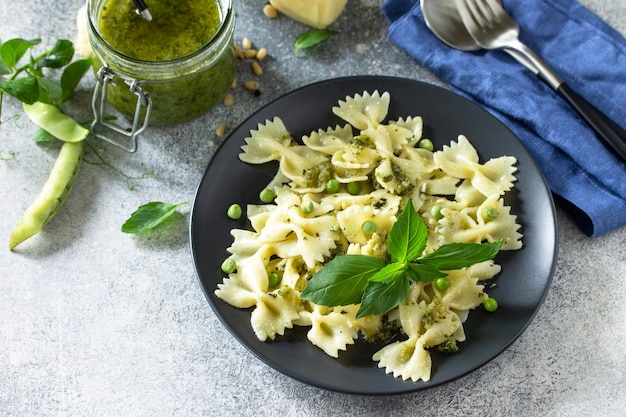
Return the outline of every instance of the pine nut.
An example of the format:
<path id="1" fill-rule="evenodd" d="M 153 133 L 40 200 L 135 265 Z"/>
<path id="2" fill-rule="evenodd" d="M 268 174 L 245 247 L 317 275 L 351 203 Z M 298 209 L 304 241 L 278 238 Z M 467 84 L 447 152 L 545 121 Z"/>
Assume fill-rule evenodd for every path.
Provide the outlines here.
<path id="1" fill-rule="evenodd" d="M 259 84 L 257 81 L 249 80 L 250 81 L 246 81 L 243 83 L 243 87 L 247 90 L 251 91 L 255 91 L 259 89 Z"/>
<path id="2" fill-rule="evenodd" d="M 221 123 L 216 130 L 216 135 L 220 137 L 224 135 L 226 130 L 226 125 L 225 123 Z"/>
<path id="3" fill-rule="evenodd" d="M 266 4 L 263 8 L 263 12 L 268 18 L 273 19 L 277 17 L 278 15 L 278 11 L 275 7 L 270 4 Z"/>
<path id="4" fill-rule="evenodd" d="M 245 50 L 251 49 L 252 45 L 252 44 L 249 38 L 248 37 L 244 37 L 242 40 L 242 46 L 244 49 Z"/>
<path id="5" fill-rule="evenodd" d="M 257 61 L 253 61 L 251 64 L 251 68 L 254 74 L 258 76 L 260 76 L 263 72 L 263 70 L 259 63 Z"/>
<path id="6" fill-rule="evenodd" d="M 260 48 L 257 53 L 256 55 L 256 59 L 260 61 L 261 60 L 262 60 L 266 57 L 268 53 L 266 48 Z"/>
<path id="7" fill-rule="evenodd" d="M 234 101 L 234 98 L 233 94 L 230 94 L 230 93 L 225 96 L 223 103 L 226 107 L 231 107 Z"/>
<path id="8" fill-rule="evenodd" d="M 255 58 L 258 52 L 256 49 L 245 49 L 243 52 L 244 57 L 247 58 Z"/>

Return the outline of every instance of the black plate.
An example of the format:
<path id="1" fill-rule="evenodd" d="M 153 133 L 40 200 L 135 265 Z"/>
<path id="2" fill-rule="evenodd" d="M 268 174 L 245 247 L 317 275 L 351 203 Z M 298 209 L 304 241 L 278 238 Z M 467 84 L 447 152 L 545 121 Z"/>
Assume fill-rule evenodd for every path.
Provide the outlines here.
<path id="1" fill-rule="evenodd" d="M 200 283 L 214 312 L 235 337 L 265 363 L 286 375 L 311 385 L 330 390 L 356 394 L 396 394 L 417 391 L 450 381 L 471 372 L 494 358 L 512 343 L 528 326 L 545 298 L 553 275 L 557 252 L 557 230 L 553 200 L 542 174 L 526 149 L 508 128 L 480 107 L 445 89 L 413 80 L 373 76 L 359 76 L 328 80 L 303 87 L 287 94 L 260 109 L 232 132 L 212 158 L 199 185 L 193 206 L 190 228 L 191 249 Z M 250 311 L 234 308 L 215 296 L 214 292 L 224 276 L 220 269 L 222 261 L 229 255 L 226 250 L 232 243 L 231 228 L 249 228 L 245 220 L 233 221 L 225 215 L 231 203 L 258 203 L 258 193 L 272 178 L 277 167 L 274 163 L 259 166 L 245 164 L 238 159 L 240 148 L 250 131 L 266 120 L 278 116 L 296 139 L 317 129 L 344 123 L 331 112 L 331 107 L 347 96 L 374 90 L 390 92 L 391 98 L 388 119 L 419 115 L 423 117 L 425 128 L 424 136 L 432 139 L 437 150 L 464 133 L 478 150 L 482 163 L 493 156 L 512 155 L 518 159 L 517 187 L 505 197 L 522 226 L 524 248 L 518 251 L 501 252 L 496 259 L 503 271 L 497 278 L 497 286 L 488 292 L 500 302 L 498 311 L 490 314 L 479 308 L 471 312 L 465 327 L 467 341 L 461 344 L 458 354 L 443 355 L 433 352 L 432 379 L 428 382 L 405 381 L 387 374 L 370 357 L 380 346 L 358 341 L 335 359 L 328 356 L 306 339 L 307 328 L 287 329 L 285 337 L 269 342 L 261 342 L 255 337 L 250 324 Z"/>

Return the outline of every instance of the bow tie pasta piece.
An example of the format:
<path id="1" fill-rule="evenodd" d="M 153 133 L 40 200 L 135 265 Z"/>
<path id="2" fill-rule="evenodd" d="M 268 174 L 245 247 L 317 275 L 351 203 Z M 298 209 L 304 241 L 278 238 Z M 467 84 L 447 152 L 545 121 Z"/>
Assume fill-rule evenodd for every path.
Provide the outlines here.
<path id="1" fill-rule="evenodd" d="M 275 160 L 280 160 L 281 156 L 281 151 L 291 144 L 292 140 L 291 134 L 287 130 L 280 118 L 276 117 L 272 121 L 266 120 L 265 124 L 258 124 L 257 130 L 250 130 L 250 137 L 243 139 L 247 143 L 241 147 L 243 152 L 239 154 L 239 158 L 246 163 L 255 164 L 260 164 Z"/>
<path id="2" fill-rule="evenodd" d="M 223 280 L 223 283 L 218 285 L 215 295 L 219 298 L 239 308 L 248 308 L 257 304 L 259 295 L 264 293 L 268 287 L 267 278 L 267 274 L 262 257 L 256 253 L 247 257 L 237 256 L 237 268 L 236 272 L 229 274 L 229 277 Z"/>
<path id="3" fill-rule="evenodd" d="M 310 135 L 302 137 L 303 143 L 310 148 L 319 152 L 331 155 L 343 148 L 347 147 L 353 138 L 352 129 L 350 125 L 347 124 L 342 127 L 329 128 L 325 130 L 320 129 L 316 132 L 311 132 Z"/>
<path id="4" fill-rule="evenodd" d="M 423 131 L 423 121 L 422 117 L 418 116 L 414 117 L 410 116 L 405 119 L 400 117 L 397 121 L 390 121 L 389 124 L 392 125 L 396 125 L 402 127 L 411 131 L 412 135 L 407 144 L 407 147 L 414 147 L 419 141 L 422 137 Z"/>
<path id="5" fill-rule="evenodd" d="M 390 101 L 390 96 L 388 92 L 384 92 L 381 96 L 377 90 L 371 94 L 366 91 L 361 95 L 357 94 L 353 97 L 346 97 L 345 101 L 339 101 L 338 106 L 332 107 L 332 112 L 359 130 L 365 130 L 369 127 L 377 127 L 387 115 Z"/>
<path id="6" fill-rule="evenodd" d="M 436 171 L 437 167 L 434 161 L 433 152 L 420 148 L 405 146 L 397 155 L 399 159 L 406 161 L 417 167 L 414 169 L 421 173 L 423 179 L 431 177 Z"/>
<path id="7" fill-rule="evenodd" d="M 460 270 L 448 271 L 448 280 L 450 284 L 449 288 L 441 293 L 442 304 L 447 306 L 452 309 L 461 311 L 474 309 L 480 305 L 486 297 L 483 291 L 485 287 L 478 283 L 479 278 L 473 275 L 470 268 Z M 434 291 L 438 291 L 435 287 Z"/>
<path id="8" fill-rule="evenodd" d="M 375 234 L 382 237 L 387 235 L 391 227 L 396 220 L 396 214 L 395 210 L 377 210 L 370 206 L 360 206 L 354 205 L 337 214 L 337 220 L 344 235 L 350 243 L 357 243 L 361 245 L 367 244 L 371 236 L 366 236 L 362 230 L 362 225 L 367 221 L 371 221 L 375 223 L 377 228 Z"/>
<path id="9" fill-rule="evenodd" d="M 386 133 L 389 138 L 393 152 L 396 154 L 409 145 L 415 134 L 409 129 L 401 126 L 397 124 L 393 125 L 389 124 L 390 125 L 380 125 L 379 128 L 382 128 Z"/>
<path id="10" fill-rule="evenodd" d="M 258 234 L 257 239 L 264 244 L 273 246 L 275 254 L 283 258 L 301 256 L 308 268 L 315 268 L 317 264 L 324 262 L 325 258 L 330 257 L 331 253 L 337 247 L 336 242 L 339 238 L 337 219 L 332 215 L 320 213 L 320 215 L 305 215 L 300 208 L 302 201 L 301 197 L 286 187 L 277 189 L 276 202 L 276 208 L 270 211 L 263 228 Z"/>
<path id="11" fill-rule="evenodd" d="M 276 293 L 268 293 L 260 295 L 255 309 L 251 312 L 251 323 L 255 334 L 260 341 L 264 341 L 268 339 L 274 340 L 277 335 L 284 335 L 285 330 L 293 327 L 294 323 L 300 316 L 302 309 L 299 296 L 294 290 L 285 289 Z"/>
<path id="12" fill-rule="evenodd" d="M 424 300 L 418 303 L 404 303 L 399 306 L 400 318 L 403 329 L 408 336 L 408 340 L 395 342 L 384 347 L 373 355 L 373 360 L 378 361 L 381 368 L 385 368 L 386 373 L 393 373 L 394 377 L 400 377 L 404 380 L 410 379 L 414 381 L 421 380 L 430 381 L 432 362 L 430 355 L 426 349 L 443 343 L 447 341 L 461 341 L 464 336 L 460 319 L 456 314 L 441 304 L 441 300 L 436 299 L 427 304 Z"/>
<path id="13" fill-rule="evenodd" d="M 357 254 L 370 256 L 385 261 L 387 258 L 387 247 L 386 242 L 378 233 L 374 233 L 367 241 L 364 245 L 357 243 L 348 243 L 348 248 L 346 252 L 348 254 Z"/>
<path id="14" fill-rule="evenodd" d="M 243 151 L 238 157 L 244 162 L 252 164 L 260 164 L 275 160 L 280 164 L 281 179 L 285 177 L 301 187 L 307 187 L 308 185 L 305 174 L 307 170 L 327 161 L 324 155 L 305 146 L 295 144 L 280 118 L 276 117 L 272 120 L 259 125 L 257 130 L 251 130 L 251 136 L 245 139 L 246 144 L 241 147 Z"/>
<path id="15" fill-rule="evenodd" d="M 328 163 L 327 157 L 316 151 L 305 146 L 291 146 L 283 151 L 279 164 L 281 172 L 294 183 L 294 188 L 311 188 L 313 183 L 314 188 L 320 180 L 317 178 L 311 178 L 310 171 L 315 168 L 319 169 L 320 165 Z"/>
<path id="16" fill-rule="evenodd" d="M 324 196 L 320 201 L 320 205 L 327 211 L 333 210 L 336 211 L 335 215 L 351 206 L 370 206 L 374 208 L 381 209 L 398 211 L 402 198 L 398 196 L 381 189 L 366 194 L 352 195 L 345 193 L 337 193 Z"/>
<path id="17" fill-rule="evenodd" d="M 320 348 L 328 355 L 337 359 L 340 350 L 345 351 L 348 345 L 354 344 L 355 339 L 358 337 L 358 328 L 355 322 L 356 311 L 351 311 L 342 307 L 336 307 L 332 308 L 314 305 L 312 311 L 301 313 L 307 315 L 311 328 L 307 333 L 307 338 L 314 345 Z"/>
<path id="18" fill-rule="evenodd" d="M 414 184 L 406 174 L 404 170 L 390 158 L 385 158 L 380 163 L 374 172 L 374 179 L 379 186 L 391 193 L 401 195 L 412 190 L 414 188 Z"/>
<path id="19" fill-rule="evenodd" d="M 462 181 L 457 178 L 449 176 L 442 171 L 435 171 L 432 175 L 420 182 L 420 188 L 421 192 L 431 195 L 444 196 L 454 196 L 458 190 L 459 184 Z M 476 191 L 481 196 L 484 200 L 484 196 Z M 473 187 L 470 189 L 474 190 Z"/>
<path id="20" fill-rule="evenodd" d="M 493 194 L 503 194 L 511 189 L 516 178 L 513 174 L 517 169 L 513 166 L 517 162 L 514 157 L 506 156 L 490 160 L 483 165 L 480 164 L 477 152 L 465 136 L 460 135 L 457 142 L 453 142 L 448 146 L 444 146 L 442 151 L 435 152 L 434 158 L 441 170 L 454 177 L 464 179 L 470 179 L 473 186 L 485 196 L 489 196 Z"/>
<path id="21" fill-rule="evenodd" d="M 515 250 L 521 248 L 522 244 L 521 240 L 522 236 L 518 231 L 520 226 L 517 222 L 517 216 L 510 214 L 510 208 L 504 204 L 504 200 L 497 195 L 493 195 L 488 198 L 478 207 L 469 207 L 459 210 L 455 210 L 450 207 L 442 209 L 443 218 L 438 223 L 440 227 L 437 231 L 441 237 L 440 241 L 451 242 L 458 242 L 479 243 L 485 241 L 492 242 L 504 240 L 501 250 Z M 493 209 L 497 215 L 492 219 L 485 219 L 484 214 L 486 209 Z"/>

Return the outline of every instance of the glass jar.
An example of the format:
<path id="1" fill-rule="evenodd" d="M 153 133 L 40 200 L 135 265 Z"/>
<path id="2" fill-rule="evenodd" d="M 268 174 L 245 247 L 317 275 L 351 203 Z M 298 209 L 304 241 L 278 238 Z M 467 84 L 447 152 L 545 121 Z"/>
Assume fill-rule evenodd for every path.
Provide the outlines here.
<path id="1" fill-rule="evenodd" d="M 93 99 L 94 120 L 92 131 L 95 135 L 132 152 L 137 149 L 136 138 L 150 125 L 170 125 L 192 120 L 206 113 L 223 99 L 234 80 L 236 68 L 236 55 L 233 37 L 235 22 L 232 0 L 188 0 L 188 4 L 174 0 L 153 0 L 149 5 L 154 21 L 136 20 L 145 18 L 134 12 L 134 0 L 88 0 L 88 35 L 94 54 L 94 69 L 97 81 Z M 110 121 L 106 110 L 107 104 L 132 120 L 132 127 L 128 129 Z M 200 1 L 207 2 L 207 7 L 217 6 L 215 20 L 211 23 L 201 15 L 195 16 L 194 9 Z M 169 25 L 173 19 L 184 29 L 194 28 L 185 39 L 177 39 L 178 34 Z M 195 47 L 192 41 L 203 42 Z M 143 50 L 134 50 L 136 46 L 142 46 Z"/>

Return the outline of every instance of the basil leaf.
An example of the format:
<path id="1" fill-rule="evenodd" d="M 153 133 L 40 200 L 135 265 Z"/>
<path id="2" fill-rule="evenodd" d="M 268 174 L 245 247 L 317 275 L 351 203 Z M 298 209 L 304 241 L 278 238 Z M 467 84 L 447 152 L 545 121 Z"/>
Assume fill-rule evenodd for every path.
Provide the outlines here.
<path id="1" fill-rule="evenodd" d="M 417 259 L 423 252 L 426 246 L 428 234 L 426 227 L 414 207 L 411 199 L 409 199 L 397 220 L 393 225 L 389 233 L 387 241 L 389 253 L 393 262 L 400 262 L 405 263 Z"/>
<path id="2" fill-rule="evenodd" d="M 176 212 L 177 208 L 187 203 L 188 202 L 183 202 L 176 204 L 171 204 L 160 202 L 150 202 L 139 207 L 122 226 L 121 230 L 125 233 L 143 233 L 156 227 L 162 223 Z"/>
<path id="3" fill-rule="evenodd" d="M 452 243 L 444 245 L 433 252 L 422 257 L 418 261 L 423 264 L 431 266 L 440 270 L 453 270 L 462 268 L 494 258 L 501 248 L 503 241 L 479 244 L 473 243 Z"/>
<path id="4" fill-rule="evenodd" d="M 371 277 L 369 279 L 370 282 L 386 282 L 392 279 L 394 279 L 401 274 L 406 270 L 406 266 L 402 263 L 396 262 L 397 263 L 392 263 L 385 266 L 376 273 Z"/>
<path id="5" fill-rule="evenodd" d="M 327 29 L 313 29 L 300 34 L 296 37 L 294 42 L 295 50 L 296 55 L 300 49 L 304 49 L 309 48 L 322 42 L 330 36 L 337 32 Z"/>
<path id="6" fill-rule="evenodd" d="M 365 255 L 343 255 L 335 258 L 329 262 L 311 278 L 302 292 L 301 297 L 318 305 L 333 306 L 349 305 L 359 303 L 363 292 L 368 283 L 368 279 L 384 267 L 384 263 L 376 258 Z"/>
<path id="7" fill-rule="evenodd" d="M 0 47 L 0 57 L 4 65 L 8 67 L 15 67 L 27 50 L 40 43 L 41 39 L 35 39 L 30 41 L 19 38 L 11 39 L 3 43 Z"/>
<path id="8" fill-rule="evenodd" d="M 0 83 L 0 89 L 21 101 L 27 104 L 33 104 L 38 100 L 40 93 L 37 78 L 31 77 L 23 77 Z"/>
<path id="9" fill-rule="evenodd" d="M 357 319 L 370 315 L 381 314 L 385 313 L 394 308 L 408 297 L 410 286 L 409 280 L 405 277 L 403 272 L 399 272 L 395 278 L 383 283 L 379 282 L 370 282 L 364 291 L 360 307 L 356 316 Z"/>
<path id="10" fill-rule="evenodd" d="M 433 266 L 415 263 L 410 262 L 408 266 L 407 274 L 412 280 L 420 282 L 427 282 L 434 281 L 435 279 L 447 276 L 446 274 L 433 267 Z"/>
<path id="11" fill-rule="evenodd" d="M 70 63 L 74 55 L 74 48 L 72 42 L 64 39 L 61 39 L 56 41 L 52 48 L 51 48 L 47 54 L 40 58 L 36 65 L 37 69 L 48 67 L 49 68 L 60 68 Z"/>
<path id="12" fill-rule="evenodd" d="M 77 85 L 84 74 L 88 71 L 92 64 L 92 59 L 82 59 L 73 62 L 66 67 L 63 71 L 60 81 L 62 92 L 60 99 L 61 102 L 65 102 L 71 98 Z"/>

